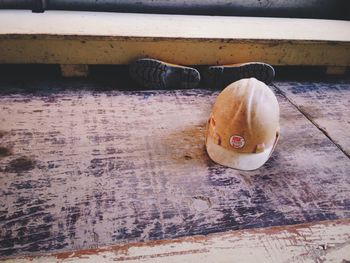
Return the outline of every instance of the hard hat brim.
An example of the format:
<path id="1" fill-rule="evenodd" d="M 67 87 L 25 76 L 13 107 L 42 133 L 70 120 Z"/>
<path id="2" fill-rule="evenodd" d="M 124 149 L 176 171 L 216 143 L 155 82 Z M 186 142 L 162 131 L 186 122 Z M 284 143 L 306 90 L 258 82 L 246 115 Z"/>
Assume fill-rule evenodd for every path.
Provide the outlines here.
<path id="1" fill-rule="evenodd" d="M 240 170 L 247 170 L 245 171 L 255 170 L 261 167 L 269 158 L 271 154 L 274 149 L 274 145 L 268 148 L 264 151 L 260 153 L 240 153 L 228 150 L 216 144 L 212 138 L 208 136 L 207 140 L 206 145 L 207 152 L 210 158 L 215 162 L 221 165 L 232 168 Z"/>

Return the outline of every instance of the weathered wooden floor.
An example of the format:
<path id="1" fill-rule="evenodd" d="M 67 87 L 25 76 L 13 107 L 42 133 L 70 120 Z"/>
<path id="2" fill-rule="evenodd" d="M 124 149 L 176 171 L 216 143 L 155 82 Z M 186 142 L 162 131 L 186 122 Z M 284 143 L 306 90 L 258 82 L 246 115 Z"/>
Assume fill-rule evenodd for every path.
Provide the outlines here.
<path id="1" fill-rule="evenodd" d="M 277 82 L 275 84 L 302 113 L 337 144 L 340 149 L 350 158 L 350 85 L 348 81 L 337 81 L 335 82 L 321 83 L 309 82 Z"/>
<path id="2" fill-rule="evenodd" d="M 80 250 L 79 251 L 58 253 L 34 257 L 28 256 L 5 260 L 4 263 L 67 263 L 71 262 L 78 263 L 109 263 L 116 262 L 137 263 L 141 262 L 148 263 L 167 263 L 190 262 L 213 263 L 252 262 L 272 263 L 289 262 L 335 262 L 348 263 L 350 258 L 350 219 L 317 222 L 299 225 L 278 226 L 263 228 L 248 229 L 211 234 L 204 236 L 193 236 L 161 241 L 151 241 Z"/>
<path id="3" fill-rule="evenodd" d="M 222 167 L 214 163 L 207 157 L 204 146 L 204 126 L 217 92 L 202 90 L 176 91 L 103 91 L 56 89 L 52 92 L 11 93 L 3 85 L 0 100 L 0 190 L 0 255 L 4 257 L 58 252 L 134 242 L 169 239 L 186 236 L 260 227 L 279 226 L 325 220 L 332 220 L 350 217 L 350 166 L 349 157 L 309 120 L 276 89 L 281 109 L 281 139 L 271 159 L 258 171 L 244 172 Z M 342 136 L 335 136 L 335 141 L 345 149 L 350 142 L 345 129 Z M 336 96 L 327 98 L 324 105 L 333 103 Z M 278 82 L 285 94 L 292 90 Z M 339 120 L 349 122 L 349 115 L 344 114 Z M 345 90 L 349 89 L 349 83 L 341 83 Z M 345 107 L 349 101 L 342 94 Z M 339 115 L 330 114 L 324 118 L 332 118 Z M 327 92 L 325 88 L 316 92 Z M 335 106 L 334 111 L 343 109 Z M 332 138 L 332 132 L 327 130 Z"/>

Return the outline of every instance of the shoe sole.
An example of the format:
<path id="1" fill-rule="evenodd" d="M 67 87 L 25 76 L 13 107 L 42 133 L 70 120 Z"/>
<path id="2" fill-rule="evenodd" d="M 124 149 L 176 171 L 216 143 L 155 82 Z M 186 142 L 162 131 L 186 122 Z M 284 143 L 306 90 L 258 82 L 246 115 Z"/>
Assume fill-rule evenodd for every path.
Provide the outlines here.
<path id="1" fill-rule="evenodd" d="M 256 62 L 252 62 L 248 63 L 234 65 L 220 66 L 212 66 L 208 68 L 203 73 L 203 78 L 204 82 L 208 88 L 222 89 L 226 87 L 230 84 L 241 79 L 253 77 L 263 82 L 268 85 L 273 81 L 275 74 L 273 67 L 268 64 Z"/>
<path id="2" fill-rule="evenodd" d="M 194 88 L 199 84 L 200 80 L 200 74 L 196 69 L 172 64 L 153 59 L 144 58 L 137 60 L 130 64 L 129 69 L 130 74 L 133 79 L 140 85 L 149 89 L 190 89 Z"/>

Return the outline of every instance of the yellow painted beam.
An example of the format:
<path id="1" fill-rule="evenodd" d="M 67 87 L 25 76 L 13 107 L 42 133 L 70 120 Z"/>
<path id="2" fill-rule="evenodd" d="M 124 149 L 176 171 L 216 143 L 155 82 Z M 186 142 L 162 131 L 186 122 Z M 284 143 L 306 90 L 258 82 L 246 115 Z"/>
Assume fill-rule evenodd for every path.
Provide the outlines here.
<path id="1" fill-rule="evenodd" d="M 88 37 L 79 36 L 74 39 L 61 37 L 42 37 L 30 38 L 22 36 L 0 40 L 0 63 L 25 63 L 90 64 L 126 64 L 134 59 L 142 57 L 151 57 L 182 64 L 220 64 L 237 63 L 249 61 L 263 61 L 275 65 L 325 65 L 350 66 L 350 45 L 341 43 L 326 44 L 321 42 L 300 42 L 296 43 L 285 41 L 258 41 L 220 40 L 176 39 L 132 38 L 92 39 Z"/>
<path id="2" fill-rule="evenodd" d="M 175 63 L 186 64 L 225 64 L 252 61 L 262 61 L 275 65 L 309 65 L 350 66 L 350 21 L 337 21 L 308 19 L 215 17 L 130 14 L 51 11 L 43 14 L 34 14 L 23 11 L 0 11 L 0 47 L 0 63 L 97 64 L 126 64 L 137 58 L 144 57 L 153 57 Z"/>

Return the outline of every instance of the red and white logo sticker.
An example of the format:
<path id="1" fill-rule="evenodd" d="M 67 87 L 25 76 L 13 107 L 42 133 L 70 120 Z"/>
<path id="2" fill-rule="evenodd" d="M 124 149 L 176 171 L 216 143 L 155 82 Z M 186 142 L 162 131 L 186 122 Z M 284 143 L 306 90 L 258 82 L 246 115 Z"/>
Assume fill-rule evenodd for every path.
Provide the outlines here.
<path id="1" fill-rule="evenodd" d="M 245 144 L 245 139 L 241 136 L 237 135 L 233 135 L 232 137 L 231 135 L 230 141 L 230 145 L 235 148 L 238 149 L 243 148 L 243 147 Z"/>

